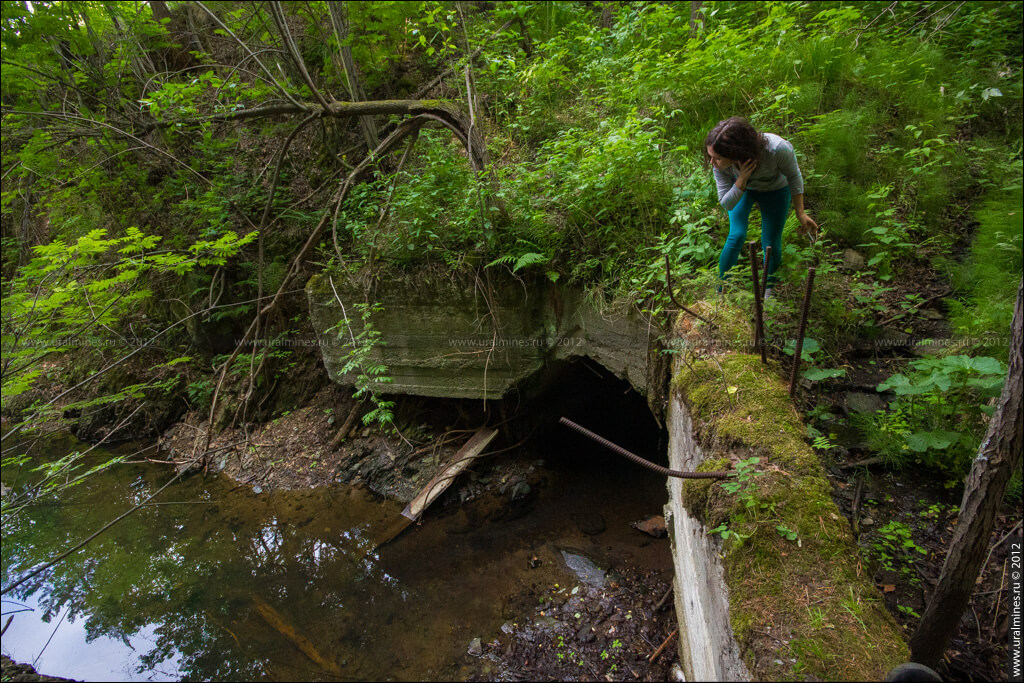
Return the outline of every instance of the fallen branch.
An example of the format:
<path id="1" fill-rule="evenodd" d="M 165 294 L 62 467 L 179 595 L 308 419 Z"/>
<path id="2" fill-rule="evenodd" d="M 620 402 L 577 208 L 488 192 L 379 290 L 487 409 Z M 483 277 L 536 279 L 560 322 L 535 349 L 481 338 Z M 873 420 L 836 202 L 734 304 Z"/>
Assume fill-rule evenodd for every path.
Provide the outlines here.
<path id="1" fill-rule="evenodd" d="M 869 458 L 851 463 L 843 463 L 838 466 L 840 470 L 845 470 L 863 466 L 868 466 L 884 462 L 885 458 L 881 456 L 874 456 Z"/>
<path id="2" fill-rule="evenodd" d="M 669 634 L 669 635 L 648 659 L 648 662 L 651 664 L 660 656 L 672 640 L 678 633 L 678 627 Z"/>
<path id="3" fill-rule="evenodd" d="M 664 595 L 657 604 L 654 609 L 655 613 L 659 612 L 664 606 L 667 602 L 669 598 L 673 593 L 674 587 L 670 585 L 668 589 Z"/>
<path id="4" fill-rule="evenodd" d="M 921 301 L 881 322 L 879 326 L 885 326 L 906 315 L 923 307 L 929 303 L 937 299 L 943 298 L 952 293 L 952 289 L 947 288 L 947 289 L 940 293 Z"/>
<path id="5" fill-rule="evenodd" d="M 358 402 L 351 410 L 342 426 L 333 439 L 328 448 L 329 452 L 336 450 L 348 435 L 364 405 L 364 402 Z"/>
<path id="6" fill-rule="evenodd" d="M 341 670 L 337 663 L 324 657 L 309 639 L 284 620 L 282 616 L 271 606 L 256 596 L 252 598 L 254 607 L 263 620 L 294 645 L 313 662 L 326 671 L 340 676 Z"/>
<path id="7" fill-rule="evenodd" d="M 859 537 L 860 528 L 859 521 L 859 512 L 864 486 L 864 479 L 858 477 L 851 511 L 851 523 L 854 536 L 855 539 Z"/>

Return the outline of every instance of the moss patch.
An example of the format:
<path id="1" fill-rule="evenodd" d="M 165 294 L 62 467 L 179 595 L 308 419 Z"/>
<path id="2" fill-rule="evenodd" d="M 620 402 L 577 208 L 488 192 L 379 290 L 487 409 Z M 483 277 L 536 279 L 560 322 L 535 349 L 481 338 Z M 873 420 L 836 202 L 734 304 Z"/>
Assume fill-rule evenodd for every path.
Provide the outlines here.
<path id="1" fill-rule="evenodd" d="M 730 621 L 748 667 L 755 678 L 773 680 L 881 680 L 889 670 L 910 657 L 900 629 L 884 607 L 879 592 L 861 566 L 849 526 L 834 504 L 822 464 L 805 440 L 805 428 L 775 367 L 762 365 L 758 356 L 738 353 L 679 363 L 671 388 L 690 408 L 698 438 L 705 452 L 716 454 L 697 469 L 719 470 L 740 459 L 758 455 L 753 508 L 746 506 L 738 495 L 727 493 L 719 483 L 689 481 L 684 484 L 684 505 L 711 529 L 723 522 L 745 539 L 732 537 L 723 544 L 725 577 L 730 591 Z M 796 539 L 786 539 L 778 527 L 797 533 Z"/>

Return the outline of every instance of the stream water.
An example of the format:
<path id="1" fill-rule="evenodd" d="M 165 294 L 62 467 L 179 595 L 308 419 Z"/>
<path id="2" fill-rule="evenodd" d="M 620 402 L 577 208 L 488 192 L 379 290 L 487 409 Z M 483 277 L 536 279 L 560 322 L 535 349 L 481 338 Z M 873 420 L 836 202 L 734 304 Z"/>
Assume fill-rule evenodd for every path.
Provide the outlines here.
<path id="1" fill-rule="evenodd" d="M 466 650 L 473 638 L 492 639 L 510 615 L 510 595 L 535 587 L 576 580 L 561 553 L 565 546 L 581 549 L 607 567 L 629 562 L 671 573 L 667 539 L 653 540 L 629 527 L 629 522 L 660 512 L 667 496 L 663 479 L 611 455 L 571 448 L 534 464 L 546 477 L 517 515 L 496 514 L 503 502 L 481 500 L 450 511 L 435 510 L 392 542 L 371 553 L 374 535 L 394 523 L 404 505 L 346 486 L 300 491 L 256 492 L 222 476 L 193 476 L 173 485 L 158 498 L 37 579 L 3 596 L 3 614 L 15 616 L 1 644 L 4 655 L 35 665 L 41 673 L 90 680 L 246 679 L 319 680 L 453 679 L 466 676 L 475 662 Z M 2 566 L 4 584 L 83 538 L 160 487 L 174 474 L 164 465 L 121 465 L 88 480 L 58 504 L 39 504 L 17 518 L 4 531 Z M 584 535 L 578 520 L 600 514 L 604 533 Z M 69 441 L 50 444 L 56 456 L 76 446 Z M 5 471 L 4 484 L 17 487 L 17 472 Z"/>

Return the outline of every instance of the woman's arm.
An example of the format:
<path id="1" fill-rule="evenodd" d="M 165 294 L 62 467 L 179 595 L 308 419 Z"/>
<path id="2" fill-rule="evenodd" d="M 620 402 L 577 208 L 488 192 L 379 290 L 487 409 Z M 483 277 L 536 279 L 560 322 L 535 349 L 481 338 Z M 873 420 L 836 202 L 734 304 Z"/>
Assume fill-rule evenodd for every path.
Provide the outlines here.
<path id="1" fill-rule="evenodd" d="M 713 173 L 716 183 L 718 196 L 721 206 L 727 211 L 731 211 L 739 201 L 745 190 L 737 187 L 733 178 L 725 172 L 714 167 Z"/>
<path id="2" fill-rule="evenodd" d="M 797 233 L 804 234 L 817 234 L 818 224 L 806 214 L 804 207 L 804 183 L 795 154 L 791 144 L 783 140 L 777 152 L 779 167 L 781 171 L 787 178 L 792 196 L 792 202 L 796 216 L 801 226 Z"/>
<path id="3" fill-rule="evenodd" d="M 796 216 L 802 228 L 798 229 L 798 234 L 805 234 L 810 233 L 816 236 L 818 229 L 818 225 L 811 217 L 807 215 L 804 209 L 804 194 L 792 194 L 792 202 Z"/>
<path id="4" fill-rule="evenodd" d="M 735 181 L 724 172 L 716 168 L 712 169 L 716 181 L 720 203 L 726 211 L 731 211 L 739 202 L 746 189 L 747 183 L 751 175 L 757 167 L 757 161 L 750 160 L 738 165 L 738 176 Z"/>

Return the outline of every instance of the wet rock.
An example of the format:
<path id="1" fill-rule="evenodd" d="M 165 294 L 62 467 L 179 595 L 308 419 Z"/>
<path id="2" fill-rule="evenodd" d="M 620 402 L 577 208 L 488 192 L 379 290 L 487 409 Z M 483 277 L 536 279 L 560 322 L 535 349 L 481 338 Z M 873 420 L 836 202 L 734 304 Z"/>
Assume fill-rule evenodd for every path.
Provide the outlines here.
<path id="1" fill-rule="evenodd" d="M 482 646 L 482 642 L 480 638 L 474 638 L 471 642 L 468 648 L 468 654 L 474 656 L 478 657 L 482 655 L 483 651 Z"/>
<path id="2" fill-rule="evenodd" d="M 512 496 L 513 500 L 518 500 L 526 497 L 531 491 L 529 484 L 524 481 L 518 481 L 512 490 Z"/>
<path id="3" fill-rule="evenodd" d="M 855 250 L 849 248 L 843 251 L 843 267 L 848 270 L 857 271 L 863 270 L 866 263 L 865 257 Z"/>
<path id="4" fill-rule="evenodd" d="M 570 549 L 562 549 L 561 553 L 567 567 L 575 573 L 580 580 L 589 585 L 602 588 L 605 584 L 607 572 L 599 567 L 590 559 L 578 551 Z"/>
<path id="5" fill-rule="evenodd" d="M 656 538 L 661 538 L 667 535 L 666 524 L 663 516 L 650 516 L 643 520 L 630 523 L 633 528 L 646 534 Z"/>
<path id="6" fill-rule="evenodd" d="M 607 527 L 604 517 L 599 513 L 593 513 L 591 514 L 583 514 L 576 516 L 574 520 L 578 529 L 585 535 L 592 536 L 603 533 Z"/>
<path id="7" fill-rule="evenodd" d="M 558 626 L 558 621 L 552 617 L 548 616 L 543 616 L 537 618 L 534 623 L 537 628 L 544 629 L 553 629 Z"/>
<path id="8" fill-rule="evenodd" d="M 862 526 L 871 526 L 875 524 L 875 521 L 870 517 L 865 517 L 861 519 L 860 524 Z"/>
<path id="9" fill-rule="evenodd" d="M 844 396 L 844 406 L 848 413 L 871 413 L 885 408 L 885 401 L 880 395 L 863 392 L 847 392 Z"/>
<path id="10" fill-rule="evenodd" d="M 579 641 L 583 643 L 588 643 L 593 642 L 596 638 L 592 625 L 586 624 L 578 630 L 576 636 Z"/>
<path id="11" fill-rule="evenodd" d="M 921 309 L 921 314 L 925 319 L 934 320 L 941 320 L 945 318 L 942 312 L 932 308 L 927 308 L 922 310 Z"/>

